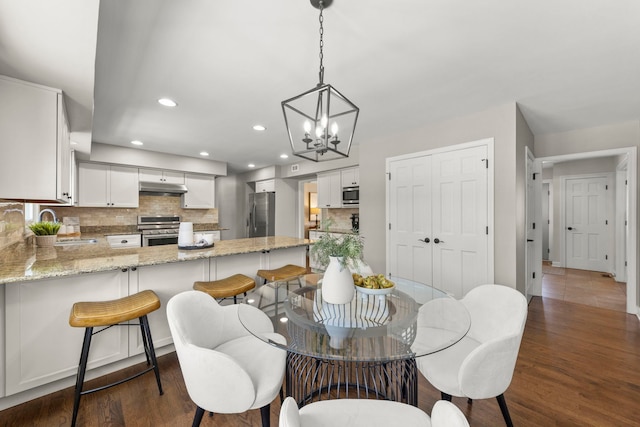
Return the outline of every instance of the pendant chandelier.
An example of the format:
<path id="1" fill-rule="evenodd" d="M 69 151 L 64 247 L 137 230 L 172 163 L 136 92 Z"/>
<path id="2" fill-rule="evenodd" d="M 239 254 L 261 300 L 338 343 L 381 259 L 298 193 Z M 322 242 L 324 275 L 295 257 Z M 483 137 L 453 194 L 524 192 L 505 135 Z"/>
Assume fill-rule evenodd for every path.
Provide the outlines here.
<path id="1" fill-rule="evenodd" d="M 311 0 L 311 4 L 319 10 L 320 38 L 320 51 L 319 83 L 313 88 L 301 94 L 286 100 L 281 103 L 293 155 L 317 162 L 348 157 L 359 112 L 359 108 L 329 84 L 324 83 L 323 49 L 324 43 L 323 10 L 331 4 L 332 0 Z"/>

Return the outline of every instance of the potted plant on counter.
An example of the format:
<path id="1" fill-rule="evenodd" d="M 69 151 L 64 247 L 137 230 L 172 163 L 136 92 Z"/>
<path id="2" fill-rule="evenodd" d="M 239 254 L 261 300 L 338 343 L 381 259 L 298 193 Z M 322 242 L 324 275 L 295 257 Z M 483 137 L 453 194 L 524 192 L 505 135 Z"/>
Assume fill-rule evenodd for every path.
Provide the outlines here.
<path id="1" fill-rule="evenodd" d="M 57 234 L 60 228 L 61 224 L 56 222 L 40 221 L 29 225 L 30 230 L 35 234 L 36 238 L 36 243 L 38 247 L 50 247 L 54 245 L 57 239 Z"/>
<path id="2" fill-rule="evenodd" d="M 358 265 L 361 261 L 363 248 L 363 239 L 357 232 L 336 234 L 328 232 L 331 221 L 326 220 L 322 224 L 323 234 L 317 239 L 310 250 L 311 254 L 325 270 L 322 282 L 322 297 L 325 302 L 336 304 L 346 304 L 353 298 L 355 291 L 352 275 L 349 267 Z"/>

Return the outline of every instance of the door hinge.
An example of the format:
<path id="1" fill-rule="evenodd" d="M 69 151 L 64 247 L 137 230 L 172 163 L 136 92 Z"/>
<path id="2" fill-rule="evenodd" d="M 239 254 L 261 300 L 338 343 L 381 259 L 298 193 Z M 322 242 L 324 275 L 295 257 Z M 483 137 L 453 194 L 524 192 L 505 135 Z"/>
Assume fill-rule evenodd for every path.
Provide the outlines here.
<path id="1" fill-rule="evenodd" d="M 550 253 L 550 249 L 548 247 L 547 249 L 548 255 Z"/>
<path id="2" fill-rule="evenodd" d="M 490 234 L 489 233 L 489 230 L 487 225 L 486 227 L 486 235 Z"/>
<path id="3" fill-rule="evenodd" d="M 605 255 L 605 260 L 608 260 L 608 255 Z"/>
<path id="4" fill-rule="evenodd" d="M 489 164 L 489 160 L 487 159 L 481 159 L 481 161 L 485 162 L 485 168 L 487 168 L 488 170 Z"/>
<path id="5" fill-rule="evenodd" d="M 388 229 L 391 230 L 391 223 L 388 224 Z"/>
<path id="6" fill-rule="evenodd" d="M 625 185 L 628 185 L 628 181 L 626 179 L 625 181 Z"/>
<path id="7" fill-rule="evenodd" d="M 548 224 L 550 225 L 550 220 L 548 220 Z"/>
<path id="8" fill-rule="evenodd" d="M 624 264 L 626 268 L 627 265 L 627 261 L 626 260 Z"/>
<path id="9" fill-rule="evenodd" d="M 608 190 L 608 185 L 605 185 L 605 190 Z"/>
<path id="10" fill-rule="evenodd" d="M 625 220 L 624 225 L 627 226 L 627 220 Z"/>
<path id="11" fill-rule="evenodd" d="M 532 175 L 532 179 L 535 180 L 536 180 L 536 173 L 533 173 Z"/>
<path id="12" fill-rule="evenodd" d="M 532 278 L 534 278 L 535 280 L 536 274 L 535 276 L 535 272 L 532 273 Z"/>
<path id="13" fill-rule="evenodd" d="M 533 224 L 532 222 L 532 229 L 535 229 L 536 227 L 535 221 Z"/>
<path id="14" fill-rule="evenodd" d="M 388 177 L 389 182 L 391 179 L 391 173 L 389 173 L 391 172 L 387 173 Z"/>

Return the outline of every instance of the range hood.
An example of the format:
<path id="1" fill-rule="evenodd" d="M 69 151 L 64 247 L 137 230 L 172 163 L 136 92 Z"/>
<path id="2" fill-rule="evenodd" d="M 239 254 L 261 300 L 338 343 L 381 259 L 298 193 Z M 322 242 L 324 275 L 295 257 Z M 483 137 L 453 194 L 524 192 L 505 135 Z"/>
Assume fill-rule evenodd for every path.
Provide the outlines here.
<path id="1" fill-rule="evenodd" d="M 179 184 L 158 182 L 148 182 L 140 181 L 139 184 L 139 190 L 140 194 L 145 195 L 171 195 L 178 196 L 187 192 L 188 191 L 187 187 L 183 184 Z"/>

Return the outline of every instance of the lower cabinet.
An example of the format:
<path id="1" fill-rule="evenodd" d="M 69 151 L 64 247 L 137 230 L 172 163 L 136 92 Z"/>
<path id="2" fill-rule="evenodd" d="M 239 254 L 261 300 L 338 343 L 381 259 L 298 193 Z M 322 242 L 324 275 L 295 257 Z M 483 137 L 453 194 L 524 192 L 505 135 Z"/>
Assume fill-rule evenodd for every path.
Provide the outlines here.
<path id="1" fill-rule="evenodd" d="M 74 302 L 118 299 L 128 295 L 129 272 L 114 271 L 5 285 L 6 329 L 6 396 L 76 374 L 84 335 L 84 328 L 71 327 L 68 322 L 71 308 Z M 88 365 L 89 369 L 108 364 L 128 357 L 128 328 L 111 328 L 93 337 Z"/>
<path id="2" fill-rule="evenodd" d="M 172 296 L 185 291 L 192 290 L 194 281 L 209 280 L 209 266 L 208 259 L 197 260 L 149 266 L 139 267 L 129 284 L 130 294 L 149 289 L 153 290 L 161 300 L 161 308 L 148 315 L 152 339 L 156 348 L 172 344 L 172 340 L 167 318 L 166 307 L 169 300 Z M 131 355 L 143 353 L 144 349 L 138 328 L 130 328 Z"/>
<path id="3" fill-rule="evenodd" d="M 148 289 L 154 290 L 161 300 L 161 308 L 148 315 L 152 338 L 157 349 L 173 343 L 166 315 L 166 308 L 169 298 L 181 292 L 191 290 L 195 281 L 213 280 L 239 273 L 255 278 L 258 268 L 276 268 L 286 264 L 304 265 L 306 247 L 280 249 L 263 253 L 251 253 L 178 262 L 43 280 L 4 284 L 4 305 L 0 288 L 0 306 L 6 309 L 0 326 L 5 325 L 4 364 L 0 363 L 0 369 L 5 368 L 5 397 L 76 375 L 85 328 L 71 327 L 68 322 L 71 308 L 75 302 L 113 300 Z M 109 328 L 95 336 L 92 341 L 88 364 L 88 370 L 144 353 L 139 326 Z"/>

